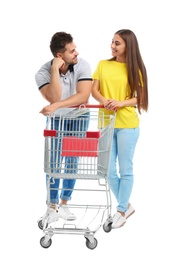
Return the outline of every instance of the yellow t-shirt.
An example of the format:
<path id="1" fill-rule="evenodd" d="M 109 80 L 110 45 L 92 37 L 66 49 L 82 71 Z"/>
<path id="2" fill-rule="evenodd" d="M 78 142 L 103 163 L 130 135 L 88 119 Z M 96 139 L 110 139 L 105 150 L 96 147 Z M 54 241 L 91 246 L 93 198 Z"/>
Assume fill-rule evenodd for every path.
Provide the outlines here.
<path id="1" fill-rule="evenodd" d="M 120 63 L 115 61 L 101 60 L 92 76 L 93 79 L 99 80 L 100 84 L 100 92 L 105 98 L 110 99 L 116 99 L 120 101 L 124 100 L 129 99 L 131 98 L 130 91 L 130 87 L 128 83 L 128 76 L 126 63 Z M 135 128 L 139 126 L 139 120 L 137 112 L 135 107 L 124 107 L 122 108 L 118 108 L 116 115 L 115 128 Z M 105 109 L 100 109 L 103 110 L 105 114 L 111 114 L 115 113 L 113 111 L 109 111 Z"/>

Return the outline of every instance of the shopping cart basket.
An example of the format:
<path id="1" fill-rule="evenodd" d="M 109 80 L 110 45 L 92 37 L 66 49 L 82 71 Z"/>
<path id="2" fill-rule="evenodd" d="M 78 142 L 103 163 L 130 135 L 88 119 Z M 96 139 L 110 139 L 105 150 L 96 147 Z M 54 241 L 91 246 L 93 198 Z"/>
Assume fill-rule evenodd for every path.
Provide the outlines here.
<path id="1" fill-rule="evenodd" d="M 57 117 L 52 115 L 47 117 L 47 124 L 44 133 L 45 144 L 44 147 L 44 172 L 48 175 L 47 198 L 48 207 L 50 207 L 50 191 L 51 189 L 50 180 L 61 179 L 75 179 L 79 188 L 73 188 L 74 195 L 76 191 L 81 193 L 80 194 L 75 204 L 70 204 L 67 206 L 79 210 L 81 209 L 85 211 L 79 221 L 73 224 L 67 222 L 66 219 L 63 224 L 62 220 L 54 223 L 54 226 L 48 225 L 46 216 L 46 221 L 38 220 L 38 225 L 40 229 L 42 229 L 45 235 L 39 240 L 42 247 L 49 248 L 52 242 L 51 237 L 55 234 L 78 234 L 83 235 L 86 239 L 86 246 L 90 249 L 96 248 L 97 244 L 97 240 L 94 235 L 102 225 L 105 232 L 110 232 L 112 223 L 111 212 L 111 196 L 109 186 L 107 182 L 107 178 L 109 171 L 109 167 L 110 155 L 115 118 L 115 113 L 110 114 L 105 112 L 103 106 L 97 105 L 84 105 L 72 109 L 74 110 L 67 109 Z M 90 192 L 96 193 L 95 198 L 97 198 L 100 193 L 101 203 L 85 203 L 84 192 L 89 192 L 89 198 L 93 197 Z M 95 215 L 82 227 L 86 215 L 92 210 L 96 211 Z M 98 216 L 100 217 L 99 225 L 91 229 L 90 227 Z M 103 194 L 104 193 L 106 202 L 103 203 Z M 84 203 L 79 201 L 80 198 L 84 199 Z M 58 222 L 63 225 L 59 227 L 57 226 Z M 95 183 L 96 180 L 96 188 L 94 188 L 93 182 Z M 69 162 L 66 158 L 70 158 Z"/>

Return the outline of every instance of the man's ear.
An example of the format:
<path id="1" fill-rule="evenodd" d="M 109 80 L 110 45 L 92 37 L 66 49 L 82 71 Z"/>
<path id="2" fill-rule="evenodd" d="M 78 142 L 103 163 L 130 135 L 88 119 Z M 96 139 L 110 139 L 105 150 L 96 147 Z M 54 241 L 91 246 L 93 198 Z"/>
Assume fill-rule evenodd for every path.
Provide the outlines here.
<path id="1" fill-rule="evenodd" d="M 56 56 L 56 57 L 61 58 L 62 57 L 61 53 L 57 53 Z"/>

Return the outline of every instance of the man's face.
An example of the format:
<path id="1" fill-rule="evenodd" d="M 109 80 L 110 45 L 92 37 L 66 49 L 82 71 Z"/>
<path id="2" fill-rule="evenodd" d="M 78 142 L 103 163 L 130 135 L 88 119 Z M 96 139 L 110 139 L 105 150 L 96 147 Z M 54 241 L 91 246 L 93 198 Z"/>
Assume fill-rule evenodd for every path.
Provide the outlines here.
<path id="1" fill-rule="evenodd" d="M 79 54 L 76 50 L 76 46 L 73 41 L 72 43 L 66 44 L 65 49 L 66 47 L 66 51 L 65 52 L 61 54 L 61 58 L 65 61 L 65 63 L 69 65 L 72 64 L 77 64 L 78 60 L 77 61 L 77 57 Z"/>

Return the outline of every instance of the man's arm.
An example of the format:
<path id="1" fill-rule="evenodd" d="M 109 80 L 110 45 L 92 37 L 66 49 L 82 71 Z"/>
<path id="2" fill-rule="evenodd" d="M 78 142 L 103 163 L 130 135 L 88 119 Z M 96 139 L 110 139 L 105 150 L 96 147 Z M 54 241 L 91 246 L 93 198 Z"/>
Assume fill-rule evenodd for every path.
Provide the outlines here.
<path id="1" fill-rule="evenodd" d="M 60 68 L 64 65 L 64 61 L 59 57 L 55 57 L 52 62 L 52 64 L 51 66 L 49 62 L 42 66 L 41 69 L 37 72 L 35 76 L 36 82 L 43 97 L 50 103 L 52 103 L 60 100 L 62 95 L 62 88 L 60 80 L 60 76 L 59 69 Z"/>
<path id="2" fill-rule="evenodd" d="M 82 104 L 88 103 L 92 87 L 92 80 L 82 80 L 77 83 L 77 90 L 76 88 L 77 93 L 64 100 L 59 101 L 55 102 L 50 105 L 44 107 L 40 112 L 41 113 L 45 115 L 49 115 L 49 114 L 54 112 L 56 109 L 60 108 L 69 107 Z"/>
<path id="3" fill-rule="evenodd" d="M 61 84 L 60 77 L 59 69 L 65 64 L 63 59 L 59 57 L 55 57 L 53 60 L 51 68 L 50 83 L 41 88 L 40 91 L 42 95 L 45 99 L 51 103 L 53 103 L 60 100 L 62 95 L 62 88 Z"/>

